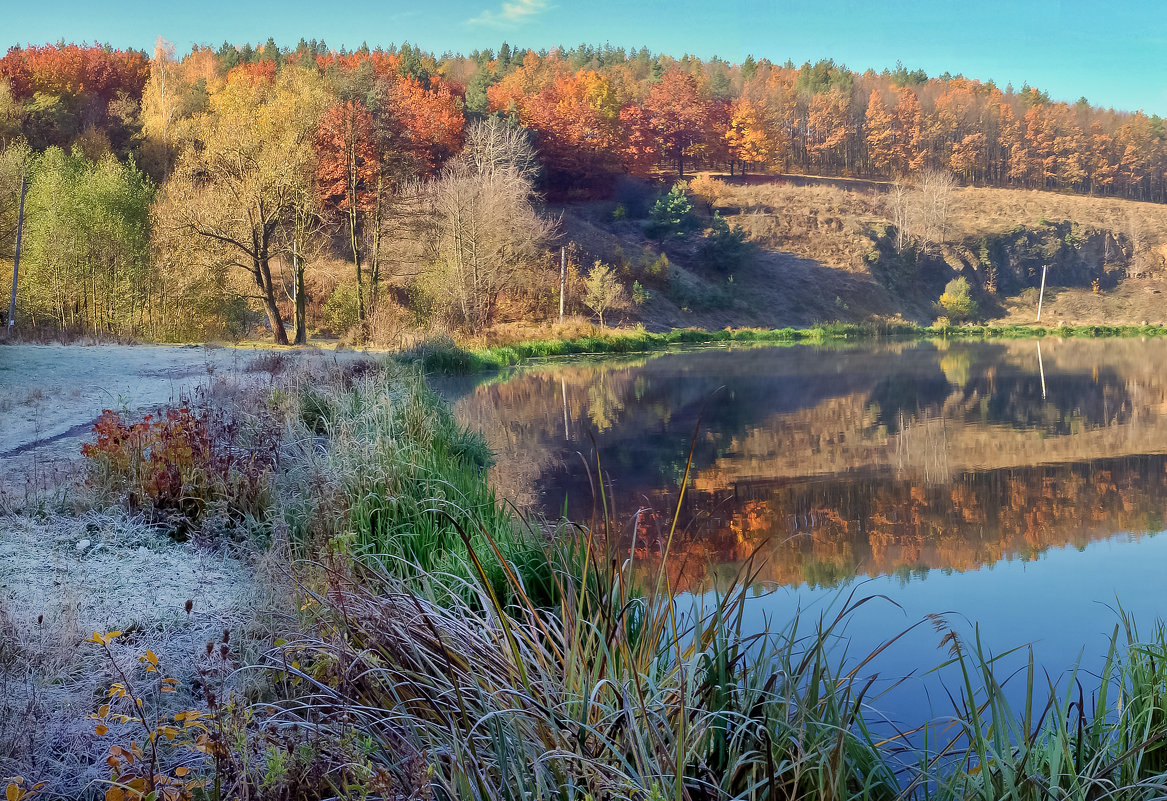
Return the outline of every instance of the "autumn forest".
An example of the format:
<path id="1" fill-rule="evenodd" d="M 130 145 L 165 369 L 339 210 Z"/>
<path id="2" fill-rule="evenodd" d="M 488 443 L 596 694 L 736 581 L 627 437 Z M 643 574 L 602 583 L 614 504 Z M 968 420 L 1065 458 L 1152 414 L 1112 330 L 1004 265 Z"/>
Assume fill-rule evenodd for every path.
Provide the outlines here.
<path id="1" fill-rule="evenodd" d="M 410 46 L 348 52 L 302 40 L 293 50 L 275 45 L 199 47 L 181 55 L 160 39 L 153 53 L 69 44 L 14 47 L 0 61 L 0 254 L 10 259 L 22 177 L 27 177 L 27 217 L 18 313 L 35 327 L 172 340 L 230 335 L 262 318 L 277 342 L 305 342 L 309 327 L 369 340 L 411 325 L 480 332 L 502 317 L 538 319 L 552 312 L 542 285 L 556 281 L 552 251 L 565 237 L 546 204 L 606 199 L 621 180 L 650 179 L 665 187 L 700 170 L 735 176 L 797 173 L 890 181 L 938 171 L 968 185 L 1046 189 L 1154 201 L 1167 201 L 1167 132 L 1158 116 L 1054 101 L 1040 91 L 904 69 L 857 73 L 828 60 L 800 66 L 749 57 L 739 64 L 603 46 L 535 51 L 511 48 L 437 57 Z M 589 309 L 634 289 L 583 264 L 571 272 Z M 312 277 L 313 264 L 348 260 L 347 279 L 322 283 Z"/>

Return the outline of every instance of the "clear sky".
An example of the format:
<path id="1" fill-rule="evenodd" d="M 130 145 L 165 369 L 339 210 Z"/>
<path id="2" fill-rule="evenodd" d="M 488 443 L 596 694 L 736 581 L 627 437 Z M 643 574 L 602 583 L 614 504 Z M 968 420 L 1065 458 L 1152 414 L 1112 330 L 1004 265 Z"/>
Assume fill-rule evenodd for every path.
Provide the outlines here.
<path id="1" fill-rule="evenodd" d="M 893 68 L 897 60 L 935 75 L 947 71 L 1018 87 L 1025 81 L 1065 101 L 1084 96 L 1094 104 L 1167 115 L 1167 4 L 1160 0 L 750 0 L 443 0 L 432 2 L 392 0 L 282 0 L 204 0 L 195 3 L 170 0 L 0 0 L 0 41 L 3 45 L 68 41 L 97 41 L 149 50 L 159 34 L 183 49 L 194 43 L 262 42 L 272 35 L 279 44 L 292 46 L 302 37 L 324 39 L 331 47 L 412 43 L 437 53 L 498 46 L 502 41 L 537 49 L 583 42 L 648 48 L 673 55 L 721 56 L 735 62 L 750 54 L 777 62 L 833 58 L 856 70 Z"/>

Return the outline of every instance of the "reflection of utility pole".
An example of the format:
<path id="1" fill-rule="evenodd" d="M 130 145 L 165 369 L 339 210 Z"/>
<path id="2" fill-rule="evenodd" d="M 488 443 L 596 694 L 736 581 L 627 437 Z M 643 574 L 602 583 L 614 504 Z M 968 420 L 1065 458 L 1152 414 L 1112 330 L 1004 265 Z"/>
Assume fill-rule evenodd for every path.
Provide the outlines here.
<path id="1" fill-rule="evenodd" d="M 12 289 L 7 324 L 7 329 L 10 334 L 14 329 L 19 266 L 25 198 L 27 186 L 27 179 L 23 175 L 21 181 L 19 207 L 14 257 Z"/>
<path id="2" fill-rule="evenodd" d="M 1043 402 L 1046 398 L 1046 386 L 1044 374 L 1044 370 L 1041 351 L 1040 342 L 1037 342 L 1037 356 L 1039 364 L 1039 368 L 1041 379 L 1042 394 Z"/>
<path id="3" fill-rule="evenodd" d="M 1039 301 L 1037 311 L 1037 317 L 1036 322 L 1040 322 L 1041 313 L 1044 294 L 1044 290 L 1046 282 L 1046 276 L 1048 268 L 1048 265 L 1043 265 L 1043 271 L 1039 296 Z"/>
<path id="4" fill-rule="evenodd" d="M 564 432 L 565 440 L 570 441 L 568 409 L 566 399 L 566 386 L 565 379 L 561 377 L 561 387 L 564 422 Z"/>

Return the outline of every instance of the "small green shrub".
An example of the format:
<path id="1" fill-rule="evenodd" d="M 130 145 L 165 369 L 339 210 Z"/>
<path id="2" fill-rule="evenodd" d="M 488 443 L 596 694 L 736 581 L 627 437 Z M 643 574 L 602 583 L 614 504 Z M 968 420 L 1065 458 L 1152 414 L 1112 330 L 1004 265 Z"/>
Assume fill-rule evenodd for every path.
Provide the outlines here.
<path id="1" fill-rule="evenodd" d="M 650 218 L 645 230 L 648 236 L 661 239 L 673 236 L 679 236 L 695 229 L 697 224 L 692 205 L 685 191 L 684 184 L 679 181 L 667 194 L 656 201 L 650 212 Z"/>
<path id="2" fill-rule="evenodd" d="M 671 266 L 667 255 L 663 253 L 655 254 L 650 250 L 646 248 L 634 273 L 634 277 L 648 284 L 659 287 L 667 286 L 670 280 Z"/>
<path id="3" fill-rule="evenodd" d="M 632 298 L 633 302 L 636 306 L 641 307 L 651 298 L 651 294 L 644 287 L 639 281 L 634 281 L 632 287 Z"/>
<path id="4" fill-rule="evenodd" d="M 712 230 L 706 237 L 699 250 L 699 258 L 707 268 L 723 274 L 735 272 L 747 264 L 753 253 L 753 244 L 747 241 L 745 231 L 739 226 L 731 227 L 720 214 L 715 213 L 712 223 Z"/>
<path id="5" fill-rule="evenodd" d="M 976 318 L 979 308 L 971 293 L 971 288 L 967 280 L 962 276 L 949 281 L 938 301 L 938 306 L 944 315 L 954 322 L 961 322 Z"/>
<path id="6" fill-rule="evenodd" d="M 359 318 L 359 305 L 356 285 L 339 283 L 323 306 L 321 316 L 321 323 L 323 328 L 335 335 L 343 335 L 358 324 Z"/>

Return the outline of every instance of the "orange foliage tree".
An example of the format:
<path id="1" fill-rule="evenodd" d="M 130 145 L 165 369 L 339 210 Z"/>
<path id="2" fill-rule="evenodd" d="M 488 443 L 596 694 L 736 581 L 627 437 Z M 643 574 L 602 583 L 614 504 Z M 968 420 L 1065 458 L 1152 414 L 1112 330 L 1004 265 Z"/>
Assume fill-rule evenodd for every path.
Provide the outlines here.
<path id="1" fill-rule="evenodd" d="M 747 98 L 740 98 L 732 104 L 728 128 L 725 134 L 725 139 L 730 149 L 731 159 L 741 163 L 743 176 L 748 166 L 761 166 L 774 160 L 778 148 L 765 115 L 765 109 Z"/>
<path id="2" fill-rule="evenodd" d="M 114 50 L 98 46 L 84 47 L 73 44 L 59 45 L 31 46 L 26 48 L 12 47 L 0 61 L 0 76 L 7 80 L 17 97 L 29 97 L 38 92 L 54 95 L 90 95 L 108 102 L 122 92 L 135 97 L 140 97 L 149 73 L 149 62 L 144 54 L 133 50 Z"/>
<path id="3" fill-rule="evenodd" d="M 664 73 L 659 82 L 653 85 L 644 104 L 657 138 L 661 154 L 675 163 L 679 175 L 683 177 L 685 161 L 704 140 L 709 132 L 711 117 L 711 103 L 702 93 L 694 76 L 675 66 Z"/>

